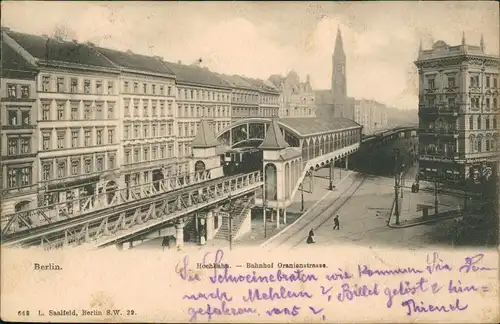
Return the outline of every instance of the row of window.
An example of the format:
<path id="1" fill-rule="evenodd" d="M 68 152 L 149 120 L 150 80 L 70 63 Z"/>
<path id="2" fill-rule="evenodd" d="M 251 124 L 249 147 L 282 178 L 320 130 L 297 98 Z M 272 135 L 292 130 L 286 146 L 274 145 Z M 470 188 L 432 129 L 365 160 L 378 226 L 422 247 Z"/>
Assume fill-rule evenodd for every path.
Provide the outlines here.
<path id="1" fill-rule="evenodd" d="M 143 172 L 136 172 L 125 175 L 125 182 L 127 187 L 134 186 L 141 184 L 141 175 L 142 177 L 142 183 L 147 183 L 153 181 L 150 177 L 150 171 Z M 177 164 L 175 165 L 165 165 L 166 175 L 167 178 L 172 175 L 177 174 L 183 174 L 189 172 L 189 164 Z"/>
<path id="2" fill-rule="evenodd" d="M 139 99 L 125 99 L 124 112 L 124 117 L 131 117 L 131 109 L 133 109 L 133 117 L 160 117 L 173 116 L 172 101 L 167 101 L 167 111 L 165 111 L 165 100 L 149 100 L 144 106 L 144 100 L 142 100 L 142 108 Z M 148 108 L 151 106 L 151 109 Z"/>
<path id="3" fill-rule="evenodd" d="M 115 95 L 115 81 L 111 80 L 96 80 L 79 77 L 70 77 L 43 75 L 41 77 L 41 85 L 40 90 L 43 92 L 52 92 L 65 93 L 103 95 Z"/>
<path id="4" fill-rule="evenodd" d="M 123 92 L 126 93 L 142 94 L 166 96 L 172 96 L 174 93 L 174 87 L 170 85 L 166 87 L 162 84 L 152 84 L 135 82 L 123 81 Z"/>
<path id="5" fill-rule="evenodd" d="M 259 96 L 258 94 L 246 93 L 237 93 L 233 92 L 232 95 L 232 102 L 237 103 L 257 103 L 259 98 Z"/>
<path id="6" fill-rule="evenodd" d="M 41 129 L 42 139 L 42 150 L 62 149 L 86 147 L 101 145 L 112 144 L 116 143 L 116 132 L 114 127 L 87 127 L 83 128 L 59 129 L 54 130 L 56 131 Z M 68 139 L 68 132 L 70 136 Z M 81 136 L 83 131 L 83 137 Z"/>
<path id="7" fill-rule="evenodd" d="M 17 84 L 10 83 L 8 84 L 7 85 L 7 97 L 13 99 L 28 99 L 30 96 L 30 89 L 29 85 Z"/>
<path id="8" fill-rule="evenodd" d="M 133 139 L 142 139 L 169 136 L 173 136 L 173 122 L 166 123 L 144 122 L 138 122 L 131 124 L 124 124 L 124 140 Z"/>
<path id="9" fill-rule="evenodd" d="M 261 94 L 259 103 L 272 104 L 278 104 L 279 102 L 279 96 L 262 95 Z"/>
<path id="10" fill-rule="evenodd" d="M 485 80 L 485 88 L 498 88 L 498 79 L 495 77 L 486 76 L 484 80 Z M 480 75 L 470 75 L 470 87 L 476 88 L 481 86 L 480 81 Z M 434 76 L 427 78 L 427 89 L 432 90 L 438 89 L 436 87 L 436 81 Z M 456 88 L 456 81 L 454 76 L 447 76 L 447 88 L 452 89 Z"/>
<path id="11" fill-rule="evenodd" d="M 491 109 L 498 110 L 498 100 L 496 97 L 492 98 L 484 98 L 484 108 L 487 110 Z M 448 97 L 447 100 L 447 108 L 451 110 L 458 108 L 457 102 L 455 97 Z M 481 102 L 479 97 L 471 97 L 470 100 L 472 109 L 479 109 L 481 106 Z M 427 97 L 427 107 L 431 108 L 435 108 L 438 102 L 435 97 Z"/>
<path id="12" fill-rule="evenodd" d="M 469 139 L 470 151 L 470 153 L 496 151 L 499 143 L 498 142 L 499 138 L 496 136 L 492 138 L 488 136 L 488 137 L 479 136 L 475 137 L 474 135 L 471 135 Z M 483 145 L 484 142 L 484 147 Z"/>
<path id="13" fill-rule="evenodd" d="M 178 117 L 208 117 L 212 118 L 223 117 L 230 117 L 230 106 L 222 106 L 208 107 L 197 105 L 188 105 L 178 104 Z M 196 112 L 195 110 L 196 107 Z"/>
<path id="14" fill-rule="evenodd" d="M 62 158 L 41 160 L 42 172 L 42 181 L 47 181 L 56 178 L 63 178 L 71 176 L 77 176 L 83 174 L 87 174 L 95 172 L 100 172 L 117 168 L 116 159 L 116 152 L 104 152 L 102 153 L 91 154 L 80 156 L 71 156 Z"/>
<path id="15" fill-rule="evenodd" d="M 193 122 L 187 123 L 189 122 L 182 123 L 184 122 L 178 122 L 178 132 L 177 136 L 180 137 L 194 137 L 199 127 L 200 122 Z M 229 126 L 230 122 L 228 121 L 214 121 L 212 125 L 214 134 L 215 133 L 217 133 L 222 130 Z"/>
<path id="16" fill-rule="evenodd" d="M 142 162 L 153 161 L 159 159 L 171 158 L 175 157 L 174 154 L 174 144 L 171 142 L 164 142 L 166 143 L 154 144 L 143 144 L 139 146 L 133 146 L 135 147 L 128 146 L 124 148 L 124 164 L 128 164 Z"/>
<path id="17" fill-rule="evenodd" d="M 497 129 L 497 117 L 495 116 L 470 116 L 469 119 L 469 129 L 471 130 L 475 129 L 479 130 L 483 129 L 483 125 L 482 121 L 484 120 L 484 129 L 488 130 L 489 129 Z"/>
<path id="18" fill-rule="evenodd" d="M 197 100 L 225 102 L 229 103 L 230 99 L 229 93 L 227 93 L 216 91 L 200 90 L 188 89 L 184 89 L 178 88 L 178 99 L 183 100 Z"/>
<path id="19" fill-rule="evenodd" d="M 115 102 L 83 101 L 83 108 L 81 102 L 82 101 L 68 101 L 56 101 L 55 106 L 50 103 L 52 102 L 42 101 L 41 120 L 45 121 L 62 120 L 60 121 L 69 120 L 94 120 L 115 119 Z"/>

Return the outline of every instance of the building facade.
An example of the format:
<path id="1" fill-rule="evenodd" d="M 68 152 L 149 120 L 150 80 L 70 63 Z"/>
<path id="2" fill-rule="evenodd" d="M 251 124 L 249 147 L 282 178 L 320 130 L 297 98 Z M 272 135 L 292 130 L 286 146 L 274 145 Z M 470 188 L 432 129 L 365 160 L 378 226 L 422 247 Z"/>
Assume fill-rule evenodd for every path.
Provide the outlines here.
<path id="1" fill-rule="evenodd" d="M 497 56 L 486 54 L 483 38 L 479 46 L 466 44 L 465 35 L 461 45 L 451 46 L 442 41 L 435 42 L 431 49 L 420 49 L 418 59 L 415 63 L 419 73 L 419 144 L 419 161 L 421 176 L 425 178 L 438 178 L 451 182 L 459 182 L 470 177 L 476 179 L 497 174 L 499 153 L 498 96 L 499 60 Z"/>
<path id="2" fill-rule="evenodd" d="M 119 166 L 118 154 L 120 145 L 116 134 L 119 126 L 118 110 L 118 79 L 119 71 L 108 61 L 87 45 L 44 36 L 37 36 L 8 31 L 4 33 L 4 39 L 30 62 L 34 62 L 40 71 L 36 79 L 37 105 L 37 135 L 39 195 L 38 205 L 49 205 L 59 202 L 68 202 L 66 212 L 70 213 L 82 207 L 74 200 L 115 189 L 117 185 Z"/>
<path id="3" fill-rule="evenodd" d="M 279 113 L 280 117 L 315 117 L 316 113 L 315 94 L 311 87 L 309 74 L 307 77 L 305 82 L 301 82 L 298 75 L 295 71 L 290 71 L 286 77 L 275 75 L 270 76 L 269 81 L 271 81 L 280 92 L 280 109 Z"/>
<path id="4" fill-rule="evenodd" d="M 176 104 L 175 100 L 177 91 L 173 72 L 166 67 L 160 58 L 141 55 L 129 51 L 123 52 L 102 48 L 95 48 L 120 70 L 119 84 L 120 122 L 118 134 L 120 145 L 121 166 L 120 171 L 121 187 L 129 187 L 162 179 L 177 172 L 176 167 L 177 161 L 175 153 L 176 142 L 175 121 Z"/>
<path id="5" fill-rule="evenodd" d="M 373 100 L 356 100 L 354 110 L 354 121 L 358 123 L 363 126 L 363 135 L 371 135 L 375 133 L 388 127 L 388 116 L 387 109 L 385 105 L 380 103 Z"/>
<path id="6" fill-rule="evenodd" d="M 259 117 L 279 117 L 280 102 L 279 104 L 280 96 L 280 91 L 270 81 L 266 80 L 255 79 L 246 77 L 240 77 L 253 86 L 254 89 L 258 90 L 259 94 L 258 100 L 259 106 Z"/>
<path id="7" fill-rule="evenodd" d="M 213 126 L 213 130 L 217 132 L 229 126 L 231 122 L 231 100 L 232 94 L 230 85 L 214 73 L 210 72 L 208 69 L 193 65 L 183 65 L 179 63 L 163 62 L 176 75 L 177 95 L 177 111 L 176 115 L 177 125 L 177 152 L 173 153 L 178 157 L 178 171 L 183 172 L 189 172 L 189 162 L 192 155 L 192 148 L 191 144 L 199 127 L 202 118 L 208 119 Z"/>
<path id="8" fill-rule="evenodd" d="M 253 85 L 237 75 L 232 75 L 216 74 L 228 83 L 232 89 L 231 92 L 231 116 L 232 120 L 237 120 L 242 118 L 259 117 L 259 90 Z"/>
<path id="9" fill-rule="evenodd" d="M 2 39 L 1 46 L 2 52 L 0 94 L 1 99 L 0 110 L 0 146 L 1 150 L 0 169 L 1 186 L 0 197 L 2 214 L 16 212 L 37 207 L 38 181 L 38 165 L 36 160 L 37 148 L 37 137 L 36 126 L 38 117 L 36 101 L 36 80 L 37 70 L 16 51 Z"/>

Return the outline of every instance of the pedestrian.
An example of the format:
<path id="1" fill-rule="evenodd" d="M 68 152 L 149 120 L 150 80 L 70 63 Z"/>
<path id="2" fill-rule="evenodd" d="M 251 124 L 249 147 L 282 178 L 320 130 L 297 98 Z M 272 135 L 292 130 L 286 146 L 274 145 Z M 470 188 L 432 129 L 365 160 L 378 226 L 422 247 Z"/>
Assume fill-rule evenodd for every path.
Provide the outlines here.
<path id="1" fill-rule="evenodd" d="M 340 229 L 339 218 L 339 217 L 337 214 L 334 219 L 334 225 L 333 230 L 337 229 L 338 230 Z"/>
<path id="2" fill-rule="evenodd" d="M 307 244 L 315 243 L 314 236 L 314 231 L 315 230 L 311 229 L 308 236 L 307 240 Z"/>
<path id="3" fill-rule="evenodd" d="M 165 251 L 165 247 L 167 247 L 168 249 L 169 245 L 169 238 L 170 237 L 167 236 L 163 237 L 162 241 L 162 245 L 163 251 Z"/>

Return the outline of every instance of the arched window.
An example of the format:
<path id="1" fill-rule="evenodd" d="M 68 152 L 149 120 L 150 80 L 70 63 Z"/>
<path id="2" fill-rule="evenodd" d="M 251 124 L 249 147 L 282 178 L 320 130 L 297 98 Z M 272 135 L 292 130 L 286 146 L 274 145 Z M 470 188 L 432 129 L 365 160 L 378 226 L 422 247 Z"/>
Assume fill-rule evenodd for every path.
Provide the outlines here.
<path id="1" fill-rule="evenodd" d="M 469 118 L 469 128 L 471 131 L 474 127 L 474 121 L 472 116 L 470 117 Z"/>
<path id="2" fill-rule="evenodd" d="M 274 164 L 270 163 L 266 165 L 265 170 L 265 189 L 266 199 L 269 200 L 277 200 L 277 176 L 276 167 Z"/>
<path id="3" fill-rule="evenodd" d="M 478 116 L 477 119 L 477 127 L 480 131 L 481 127 L 481 116 Z"/>
<path id="4" fill-rule="evenodd" d="M 470 148 L 470 152 L 475 152 L 476 150 L 476 142 L 475 142 L 476 140 L 474 135 L 470 135 L 469 140 Z"/>

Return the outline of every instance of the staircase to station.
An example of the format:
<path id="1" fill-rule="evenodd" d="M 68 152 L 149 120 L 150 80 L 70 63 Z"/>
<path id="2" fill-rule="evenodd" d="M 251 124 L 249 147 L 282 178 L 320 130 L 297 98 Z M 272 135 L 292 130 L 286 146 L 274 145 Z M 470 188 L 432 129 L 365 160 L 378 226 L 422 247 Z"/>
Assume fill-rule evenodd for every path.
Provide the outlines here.
<path id="1" fill-rule="evenodd" d="M 232 217 L 233 215 L 232 224 L 232 239 L 235 239 L 245 219 L 247 212 L 251 205 L 252 198 L 246 197 L 240 199 L 240 201 L 236 203 L 231 212 Z M 215 237 L 217 239 L 227 240 L 229 237 L 229 218 L 223 217 L 221 226 L 217 233 Z"/>

